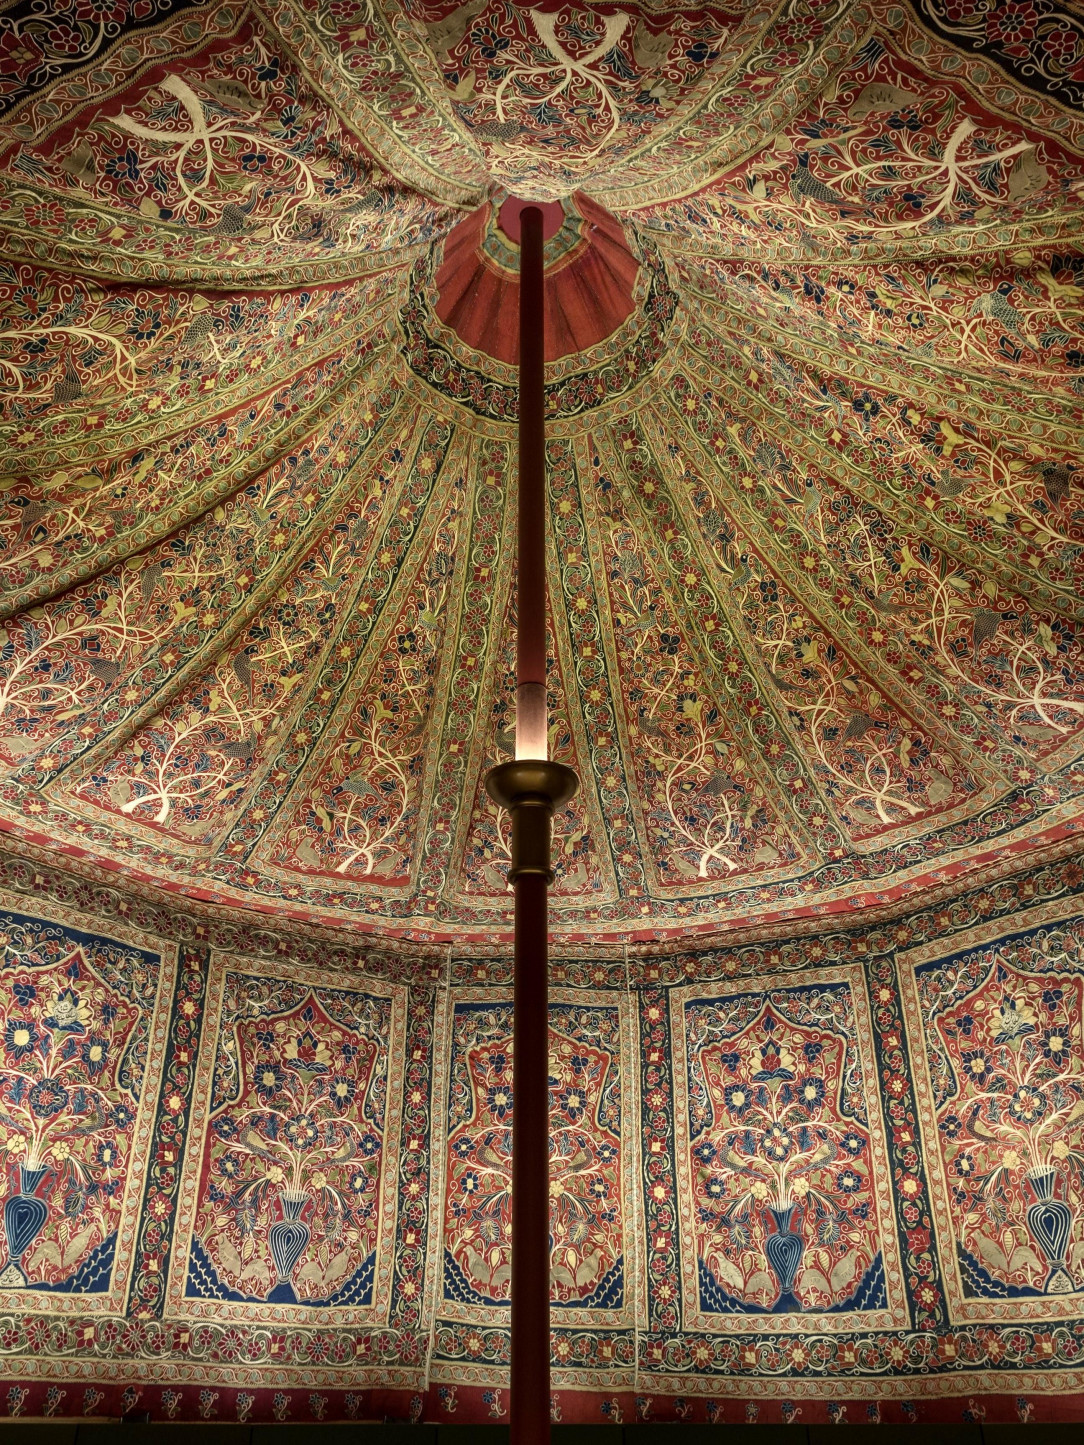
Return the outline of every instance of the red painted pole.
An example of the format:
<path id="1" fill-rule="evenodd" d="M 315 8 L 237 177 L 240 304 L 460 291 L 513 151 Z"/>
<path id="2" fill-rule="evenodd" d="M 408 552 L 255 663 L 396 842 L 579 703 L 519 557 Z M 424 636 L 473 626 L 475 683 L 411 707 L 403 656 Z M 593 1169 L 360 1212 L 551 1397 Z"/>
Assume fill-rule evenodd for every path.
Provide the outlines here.
<path id="1" fill-rule="evenodd" d="M 548 1445 L 550 1434 L 548 1032 L 548 878 L 542 873 L 520 873 L 515 879 L 513 1184 L 510 1432 L 512 1445 Z M 538 207 L 526 207 L 521 214 L 517 654 L 517 757 L 546 758 L 546 646 L 545 507 L 543 217 Z"/>
<path id="2" fill-rule="evenodd" d="M 488 794 L 511 814 L 511 857 L 508 875 L 515 897 L 514 966 L 511 1343 L 511 1445 L 546 1445 L 550 1442 L 548 980 L 548 888 L 553 879 L 550 844 L 552 814 L 574 796 L 579 782 L 571 767 L 548 760 L 546 688 L 545 469 L 542 214 L 531 206 L 521 212 L 520 384 L 516 758 L 492 768 L 485 778 Z"/>
<path id="3" fill-rule="evenodd" d="M 541 874 L 521 874 L 515 882 L 515 957 L 513 1079 L 513 1212 L 511 1314 L 511 1387 L 510 1420 L 512 1445 L 547 1445 L 550 1440 L 550 1336 L 549 1319 L 550 1261 L 548 1163 L 548 955 L 547 879 Z"/>

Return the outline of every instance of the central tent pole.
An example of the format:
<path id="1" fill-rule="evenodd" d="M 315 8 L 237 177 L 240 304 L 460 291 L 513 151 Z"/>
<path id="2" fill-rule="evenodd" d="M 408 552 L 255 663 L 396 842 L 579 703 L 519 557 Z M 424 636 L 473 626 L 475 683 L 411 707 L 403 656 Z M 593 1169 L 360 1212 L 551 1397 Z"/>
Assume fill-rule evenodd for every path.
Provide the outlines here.
<path id="1" fill-rule="evenodd" d="M 579 783 L 572 769 L 548 760 L 548 720 L 546 690 L 545 457 L 543 216 L 536 206 L 521 211 L 520 322 L 516 759 L 492 769 L 485 779 L 489 796 L 512 813 L 511 861 L 508 876 L 515 895 L 514 970 L 511 1342 L 511 1445 L 548 1445 L 550 1438 L 549 1226 L 548 889 L 553 880 L 550 855 L 552 813 L 572 797 Z"/>

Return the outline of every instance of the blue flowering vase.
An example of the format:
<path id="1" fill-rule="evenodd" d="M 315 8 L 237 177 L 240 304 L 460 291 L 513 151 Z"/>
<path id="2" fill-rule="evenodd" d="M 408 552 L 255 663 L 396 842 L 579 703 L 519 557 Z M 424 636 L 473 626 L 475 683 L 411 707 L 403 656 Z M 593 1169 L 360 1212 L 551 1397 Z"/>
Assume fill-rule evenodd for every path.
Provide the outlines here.
<path id="1" fill-rule="evenodd" d="M 1045 1293 L 1064 1294 L 1074 1292 L 1075 1286 L 1067 1266 L 1067 1251 L 1072 1232 L 1074 1214 L 1067 1202 L 1053 1197 L 1058 1172 L 1051 1166 L 1040 1166 L 1027 1171 L 1023 1176 L 1033 1196 L 1033 1201 L 1026 1209 L 1025 1218 L 1029 1232 L 1046 1258 L 1050 1270 L 1043 1288 Z"/>
<path id="2" fill-rule="evenodd" d="M 297 1296 L 292 1281 L 293 1270 L 310 1241 L 311 1233 L 309 1226 L 300 1216 L 309 1196 L 302 1191 L 284 1190 L 278 1195 L 283 1218 L 271 1224 L 268 1233 L 269 1244 L 278 1281 L 268 1296 L 268 1302 L 283 1303 L 297 1303 Z"/>
<path id="3" fill-rule="evenodd" d="M 8 1251 L 8 1262 L 0 1272 L 0 1288 L 26 1287 L 29 1282 L 22 1264 L 23 1256 L 40 1234 L 48 1216 L 48 1204 L 36 1194 L 47 1172 L 46 1167 L 31 1168 L 20 1162 L 20 1192 L 11 1196 L 4 1202 L 3 1213 L 4 1229 Z"/>
<path id="4" fill-rule="evenodd" d="M 793 1291 L 794 1282 L 804 1251 L 804 1242 L 800 1234 L 791 1228 L 797 1206 L 792 1204 L 782 1208 L 768 1208 L 766 1212 L 774 1221 L 775 1231 L 766 1235 L 764 1247 L 768 1262 L 778 1282 L 780 1293 L 772 1308 L 772 1313 L 785 1313 L 801 1311 L 803 1306 Z"/>

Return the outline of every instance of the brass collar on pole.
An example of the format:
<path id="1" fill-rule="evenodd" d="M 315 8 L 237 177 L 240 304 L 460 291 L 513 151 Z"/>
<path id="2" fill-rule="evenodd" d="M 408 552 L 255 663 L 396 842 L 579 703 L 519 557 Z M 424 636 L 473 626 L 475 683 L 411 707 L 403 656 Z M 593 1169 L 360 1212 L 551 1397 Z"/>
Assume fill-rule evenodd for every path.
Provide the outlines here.
<path id="1" fill-rule="evenodd" d="M 510 812 L 512 821 L 511 862 L 508 873 L 509 882 L 514 883 L 517 877 L 529 874 L 542 875 L 550 885 L 554 877 L 551 860 L 551 821 L 553 813 L 573 797 L 578 787 L 578 777 L 572 768 L 552 761 L 523 759 L 506 762 L 492 769 L 485 777 L 486 790 L 492 799 Z"/>

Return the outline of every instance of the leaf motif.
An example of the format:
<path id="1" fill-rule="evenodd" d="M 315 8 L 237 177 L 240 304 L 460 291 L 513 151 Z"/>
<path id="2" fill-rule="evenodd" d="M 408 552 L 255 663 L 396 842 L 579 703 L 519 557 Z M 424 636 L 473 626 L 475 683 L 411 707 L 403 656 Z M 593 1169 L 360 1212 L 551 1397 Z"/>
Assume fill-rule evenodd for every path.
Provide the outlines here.
<path id="1" fill-rule="evenodd" d="M 872 83 L 863 89 L 849 111 L 850 118 L 860 120 L 876 112 L 889 112 L 898 110 L 919 102 L 920 97 L 895 86 L 885 83 Z"/>
<path id="2" fill-rule="evenodd" d="M 930 779 L 927 788 L 927 796 L 931 806 L 936 806 L 945 801 L 952 796 L 953 788 L 951 781 L 944 775 L 932 769 Z"/>
<path id="3" fill-rule="evenodd" d="M 850 1251 L 837 1261 L 831 1272 L 830 1278 L 831 1292 L 834 1296 L 851 1284 L 857 1275 L 859 1266 L 859 1257 L 857 1251 Z"/>
<path id="4" fill-rule="evenodd" d="M 1005 1255 L 999 1245 L 993 1240 L 983 1235 L 977 1235 L 975 1241 L 975 1246 L 978 1253 L 985 1263 L 991 1267 L 996 1273 L 1002 1276 L 1008 1272 L 1009 1266 Z"/>
<path id="5" fill-rule="evenodd" d="M 216 1253 L 227 1277 L 235 1276 L 241 1272 L 243 1267 L 242 1257 L 231 1241 L 227 1232 L 223 1231 L 217 1235 L 216 1246 Z"/>
<path id="6" fill-rule="evenodd" d="M 1022 1269 L 1030 1274 L 1045 1274 L 1045 1268 L 1035 1252 L 1029 1245 L 1021 1244 L 1014 1249 L 1008 1263 L 1009 1272 L 1014 1273 Z"/>
<path id="7" fill-rule="evenodd" d="M 1049 172 L 1036 158 L 1033 151 L 1029 150 L 1019 156 L 1009 173 L 1008 182 L 1009 198 L 1014 201 L 1022 200 L 1045 188 L 1049 181 Z"/>
<path id="8" fill-rule="evenodd" d="M 802 1271 L 798 1286 L 803 1298 L 811 1296 L 820 1296 L 826 1301 L 831 1300 L 834 1293 L 825 1274 L 817 1268 L 810 1266 Z"/>
<path id="9" fill-rule="evenodd" d="M 716 1277 L 733 1290 L 744 1292 L 746 1284 L 743 1274 L 731 1260 L 724 1254 L 720 1252 L 713 1255 L 710 1261 L 711 1268 Z"/>
<path id="10" fill-rule="evenodd" d="M 746 1282 L 745 1291 L 746 1295 L 755 1295 L 762 1294 L 773 1296 L 779 1291 L 773 1277 L 763 1270 L 759 1270 L 752 1274 Z"/>

